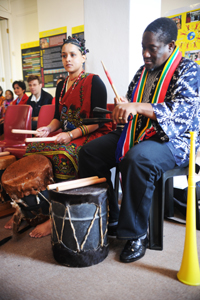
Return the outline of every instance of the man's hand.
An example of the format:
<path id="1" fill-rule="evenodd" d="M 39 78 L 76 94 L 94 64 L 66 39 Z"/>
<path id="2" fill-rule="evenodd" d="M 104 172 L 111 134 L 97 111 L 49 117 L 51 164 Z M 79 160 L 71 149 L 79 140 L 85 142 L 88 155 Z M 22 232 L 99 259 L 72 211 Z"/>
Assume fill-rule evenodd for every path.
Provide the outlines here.
<path id="1" fill-rule="evenodd" d="M 114 109 L 112 114 L 112 118 L 114 123 L 119 123 L 124 124 L 128 122 L 128 117 L 131 113 L 133 115 L 140 114 L 144 116 L 153 120 L 156 120 L 156 116 L 154 113 L 151 103 L 141 103 L 133 102 L 135 103 L 130 102 L 132 103 L 119 103 Z"/>
<path id="2" fill-rule="evenodd" d="M 117 105 L 121 103 L 128 103 L 128 99 L 122 96 L 120 96 L 120 100 L 119 102 L 118 98 L 115 97 L 114 99 L 115 105 Z"/>
<path id="3" fill-rule="evenodd" d="M 112 114 L 112 118 L 114 123 L 119 123 L 124 124 L 128 122 L 128 117 L 132 112 L 132 116 L 133 115 L 137 114 L 137 103 L 119 103 L 114 109 Z"/>

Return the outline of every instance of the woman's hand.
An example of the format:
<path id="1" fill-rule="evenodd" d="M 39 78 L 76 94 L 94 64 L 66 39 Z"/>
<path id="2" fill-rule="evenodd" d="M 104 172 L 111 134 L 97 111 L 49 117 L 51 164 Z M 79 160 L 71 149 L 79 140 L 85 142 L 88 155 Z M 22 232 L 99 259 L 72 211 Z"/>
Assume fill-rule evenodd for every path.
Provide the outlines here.
<path id="1" fill-rule="evenodd" d="M 55 139 L 54 143 L 61 144 L 69 144 L 67 143 L 71 142 L 71 138 L 69 134 L 70 133 L 65 132 L 61 132 L 63 133 L 58 133 L 60 134 L 56 135 L 56 141 Z"/>
<path id="2" fill-rule="evenodd" d="M 42 127 L 38 128 L 35 134 L 36 136 L 41 137 L 47 137 L 51 131 L 49 127 L 47 126 Z"/>

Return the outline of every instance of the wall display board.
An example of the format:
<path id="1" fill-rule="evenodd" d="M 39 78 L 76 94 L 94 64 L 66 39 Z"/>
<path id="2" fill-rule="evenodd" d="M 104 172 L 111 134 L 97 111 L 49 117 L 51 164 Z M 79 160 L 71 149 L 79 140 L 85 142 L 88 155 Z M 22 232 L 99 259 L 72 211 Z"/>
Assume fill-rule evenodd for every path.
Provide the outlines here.
<path id="1" fill-rule="evenodd" d="M 56 81 L 61 77 L 66 77 L 68 73 L 65 70 L 62 63 L 61 54 L 61 46 L 63 43 L 63 39 L 67 39 L 67 27 L 65 26 L 66 27 L 61 27 L 56 29 L 44 31 L 39 33 L 40 43 L 40 51 L 41 71 L 41 75 L 43 86 L 47 88 L 56 86 Z"/>
<path id="2" fill-rule="evenodd" d="M 27 79 L 29 75 L 34 75 L 41 76 L 40 61 L 40 48 L 39 41 L 34 41 L 36 42 L 33 42 L 21 44 L 22 64 L 23 79 L 26 84 L 27 90 L 28 91 L 29 90 L 28 88 Z"/>
<path id="3" fill-rule="evenodd" d="M 72 27 L 72 37 L 77 38 L 84 39 L 84 25 L 79 25 L 81 26 Z"/>
<path id="4" fill-rule="evenodd" d="M 179 46 L 179 50 L 181 51 L 183 56 L 192 60 L 199 64 L 200 64 L 200 8 L 195 10 L 189 11 L 175 15 L 170 16 L 168 17 L 172 19 L 176 22 L 178 30 L 178 35 L 176 45 Z"/>

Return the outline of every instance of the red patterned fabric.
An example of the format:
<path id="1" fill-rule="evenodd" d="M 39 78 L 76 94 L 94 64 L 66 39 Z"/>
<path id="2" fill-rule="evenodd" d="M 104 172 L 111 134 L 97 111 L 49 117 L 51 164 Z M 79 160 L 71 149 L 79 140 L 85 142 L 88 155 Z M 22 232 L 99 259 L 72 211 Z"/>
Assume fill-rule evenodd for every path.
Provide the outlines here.
<path id="1" fill-rule="evenodd" d="M 64 180 L 77 178 L 78 174 L 78 162 L 79 152 L 82 146 L 88 142 L 105 134 L 112 130 L 111 123 L 105 123 L 105 125 L 94 132 L 85 136 L 72 140 L 69 144 L 65 145 L 60 145 L 52 143 L 33 143 L 28 145 L 26 155 L 35 154 L 42 154 L 48 157 L 52 162 L 54 169 L 54 174 L 56 178 Z M 65 130 L 72 130 L 82 125 L 83 118 L 88 118 L 94 116 L 90 109 L 91 105 L 91 94 L 92 82 L 93 74 L 83 74 L 79 80 L 66 92 L 61 101 L 59 109 L 62 126 Z"/>

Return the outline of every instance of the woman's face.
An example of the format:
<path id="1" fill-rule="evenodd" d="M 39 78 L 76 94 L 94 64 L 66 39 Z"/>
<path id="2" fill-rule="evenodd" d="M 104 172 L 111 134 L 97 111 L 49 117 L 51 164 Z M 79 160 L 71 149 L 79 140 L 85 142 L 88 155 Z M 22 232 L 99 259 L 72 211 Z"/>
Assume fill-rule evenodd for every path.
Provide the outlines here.
<path id="1" fill-rule="evenodd" d="M 78 76 L 82 70 L 82 66 L 85 61 L 86 57 L 85 55 L 82 55 L 79 49 L 76 45 L 72 44 L 68 43 L 70 44 L 65 44 L 63 45 L 61 54 L 62 60 L 63 65 L 65 69 L 69 74 L 73 74 L 76 76 Z"/>
<path id="2" fill-rule="evenodd" d="M 10 91 L 6 91 L 5 94 L 6 101 L 7 100 L 12 100 L 13 98 L 12 93 L 11 95 Z"/>
<path id="3" fill-rule="evenodd" d="M 21 98 L 23 95 L 25 91 L 25 90 L 22 89 L 18 84 L 14 84 L 14 92 L 17 96 Z"/>

